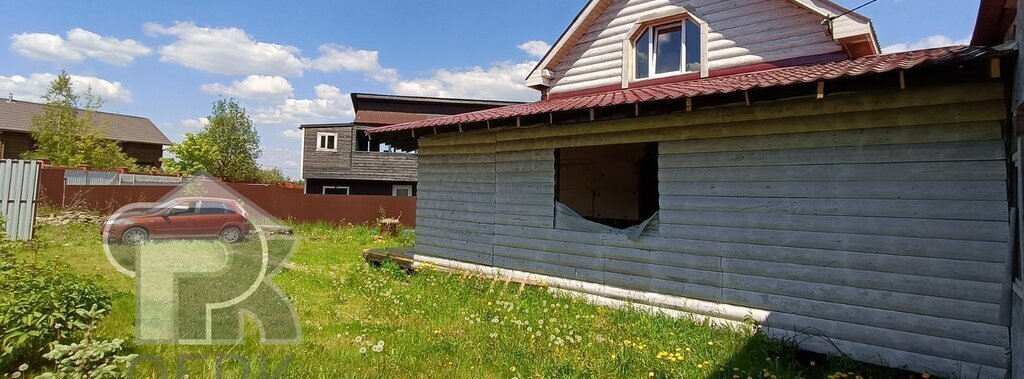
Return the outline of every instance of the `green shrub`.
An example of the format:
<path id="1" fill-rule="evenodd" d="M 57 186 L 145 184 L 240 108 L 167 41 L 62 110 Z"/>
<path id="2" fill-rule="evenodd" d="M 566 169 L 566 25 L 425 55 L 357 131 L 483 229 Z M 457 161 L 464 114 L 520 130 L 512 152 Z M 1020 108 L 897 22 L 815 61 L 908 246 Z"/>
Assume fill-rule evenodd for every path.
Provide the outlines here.
<path id="1" fill-rule="evenodd" d="M 82 341 L 68 345 L 57 344 L 44 357 L 56 362 L 56 371 L 37 376 L 42 379 L 64 378 L 71 379 L 92 379 L 125 378 L 123 367 L 137 355 L 120 355 L 125 349 L 123 340 L 94 340 L 92 336 L 96 327 L 94 322 L 89 325 Z M 105 311 L 94 306 L 90 311 L 79 310 L 79 314 L 85 318 L 96 320 L 101 319 Z"/>
<path id="2" fill-rule="evenodd" d="M 105 311 L 110 309 L 111 297 L 107 290 L 93 279 L 72 274 L 56 262 L 37 262 L 9 259 L 9 254 L 0 265 L 0 353 L 0 372 L 10 372 L 18 365 L 27 363 L 34 366 L 42 361 L 42 355 L 49 350 L 52 344 L 65 343 L 77 340 L 96 320 L 89 311 L 94 308 Z"/>

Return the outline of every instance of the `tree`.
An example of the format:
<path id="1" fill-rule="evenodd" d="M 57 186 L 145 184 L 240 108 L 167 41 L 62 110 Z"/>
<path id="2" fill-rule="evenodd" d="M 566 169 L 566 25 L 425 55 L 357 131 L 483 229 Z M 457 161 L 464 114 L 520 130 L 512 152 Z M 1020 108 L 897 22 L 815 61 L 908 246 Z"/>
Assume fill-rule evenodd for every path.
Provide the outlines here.
<path id="1" fill-rule="evenodd" d="M 181 172 L 182 174 L 190 176 L 200 172 L 211 173 L 212 167 L 216 167 L 216 163 L 220 158 L 220 152 L 210 139 L 209 135 L 202 132 L 198 134 L 186 133 L 185 138 L 181 143 L 171 145 L 167 151 L 175 155 L 176 159 L 165 159 L 163 163 L 163 168 L 169 172 Z"/>
<path id="2" fill-rule="evenodd" d="M 25 159 L 49 159 L 52 164 L 62 166 L 75 166 L 88 165 L 95 168 L 105 169 L 125 167 L 132 169 L 137 167 L 134 158 L 129 157 L 121 148 L 119 142 L 106 138 L 106 128 L 96 122 L 95 112 L 102 106 L 102 99 L 93 96 L 90 88 L 82 98 L 76 95 L 69 75 L 63 71 L 51 84 L 43 98 L 45 99 L 44 113 L 34 117 L 30 133 L 35 142 L 35 148 L 21 155 Z"/>
<path id="3" fill-rule="evenodd" d="M 233 99 L 226 100 L 222 99 L 216 101 L 208 118 L 209 122 L 200 133 L 186 135 L 186 139 L 182 143 L 172 145 L 169 150 L 177 156 L 173 159 L 164 160 L 167 169 L 171 171 L 179 171 L 187 175 L 203 172 L 237 182 L 247 182 L 259 180 L 262 174 L 256 160 L 261 156 L 260 141 L 258 134 L 245 110 Z"/>
<path id="4" fill-rule="evenodd" d="M 260 170 L 258 175 L 257 182 L 265 184 L 277 185 L 287 183 L 289 180 L 283 173 L 280 169 L 276 168 L 272 168 L 268 169 L 264 169 Z"/>

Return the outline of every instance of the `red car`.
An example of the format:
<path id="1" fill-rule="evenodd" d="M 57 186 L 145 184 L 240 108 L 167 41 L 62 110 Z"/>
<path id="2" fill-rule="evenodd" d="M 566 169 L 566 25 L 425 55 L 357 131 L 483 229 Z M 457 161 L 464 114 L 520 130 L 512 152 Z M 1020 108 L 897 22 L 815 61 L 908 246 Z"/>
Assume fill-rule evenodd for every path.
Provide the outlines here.
<path id="1" fill-rule="evenodd" d="M 109 241 L 118 241 L 130 245 L 140 245 L 152 239 L 197 238 L 217 238 L 226 243 L 235 243 L 241 241 L 251 228 L 241 207 L 233 200 L 214 198 L 197 198 L 178 198 L 153 207 L 128 211 L 112 217 L 105 222 L 101 234 Z"/>

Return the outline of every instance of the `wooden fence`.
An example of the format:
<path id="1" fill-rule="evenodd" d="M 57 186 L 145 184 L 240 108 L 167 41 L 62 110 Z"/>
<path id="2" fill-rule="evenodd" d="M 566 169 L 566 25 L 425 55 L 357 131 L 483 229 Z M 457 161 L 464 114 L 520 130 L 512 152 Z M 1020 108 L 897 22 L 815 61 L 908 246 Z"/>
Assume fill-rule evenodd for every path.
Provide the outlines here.
<path id="1" fill-rule="evenodd" d="M 273 186 L 226 183 L 233 190 L 277 219 L 299 222 L 326 222 L 336 224 L 369 224 L 375 222 L 382 207 L 388 217 L 398 218 L 406 227 L 415 227 L 416 197 L 368 196 L 304 195 L 302 189 Z M 156 202 L 173 190 L 176 186 L 160 185 L 147 186 L 143 185 L 124 186 L 116 185 L 65 185 L 64 180 L 64 169 L 47 168 L 40 171 L 39 203 L 55 207 L 75 207 L 107 212 L 111 212 L 125 205 L 138 202 Z"/>

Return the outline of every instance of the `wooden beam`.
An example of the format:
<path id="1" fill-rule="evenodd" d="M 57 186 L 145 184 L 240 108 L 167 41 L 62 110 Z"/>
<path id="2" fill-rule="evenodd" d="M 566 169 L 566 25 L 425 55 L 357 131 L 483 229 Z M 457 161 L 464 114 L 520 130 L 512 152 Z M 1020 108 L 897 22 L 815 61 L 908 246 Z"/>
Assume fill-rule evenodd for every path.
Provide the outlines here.
<path id="1" fill-rule="evenodd" d="M 458 126 L 458 130 L 460 133 L 463 132 L 463 127 L 462 123 L 459 123 Z"/>
<path id="2" fill-rule="evenodd" d="M 689 112 L 693 110 L 692 102 L 692 98 L 688 98 L 690 97 L 686 98 L 686 111 Z"/>
<path id="3" fill-rule="evenodd" d="M 437 134 L 437 130 L 436 126 L 432 128 L 433 130 L 433 134 L 435 135 Z"/>
<path id="4" fill-rule="evenodd" d="M 491 128 L 491 124 L 490 120 L 487 120 L 486 123 L 486 129 L 490 130 Z"/>
<path id="5" fill-rule="evenodd" d="M 590 108 L 589 111 L 589 119 L 590 121 L 594 121 L 596 119 L 595 110 L 594 108 Z"/>
<path id="6" fill-rule="evenodd" d="M 990 78 L 1001 78 L 1001 60 L 998 56 L 990 60 Z"/>
<path id="7" fill-rule="evenodd" d="M 751 104 L 750 95 L 749 96 L 749 91 L 744 91 L 745 104 L 748 106 L 752 105 Z"/>
<path id="8" fill-rule="evenodd" d="M 900 70 L 902 71 L 899 71 L 899 81 L 901 91 L 906 89 L 906 86 L 905 71 Z"/>
<path id="9" fill-rule="evenodd" d="M 825 82 L 823 81 L 819 81 L 818 83 L 817 90 L 817 94 L 816 98 L 819 99 L 824 99 L 825 95 Z"/>
<path id="10" fill-rule="evenodd" d="M 640 104 L 638 103 L 634 103 L 634 114 L 635 116 L 639 116 L 640 114 Z"/>
<path id="11" fill-rule="evenodd" d="M 521 116 L 517 116 L 516 119 L 516 126 L 517 128 L 522 127 L 521 118 Z"/>
<path id="12" fill-rule="evenodd" d="M 416 136 L 415 129 L 410 129 L 412 137 L 415 138 L 416 138 Z"/>
<path id="13" fill-rule="evenodd" d="M 549 115 L 549 125 L 554 125 L 554 112 L 550 112 Z"/>

